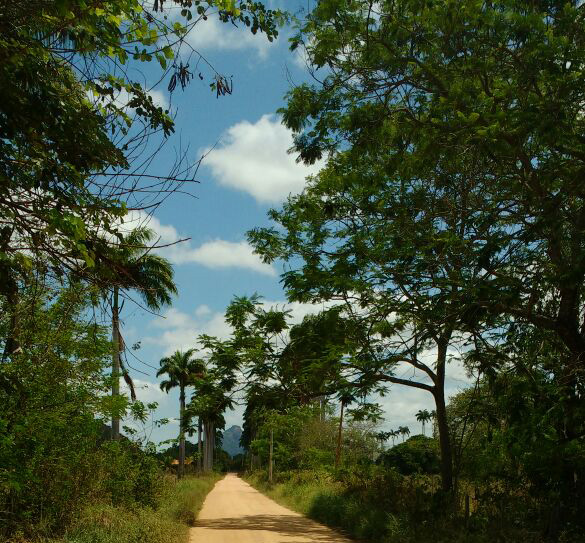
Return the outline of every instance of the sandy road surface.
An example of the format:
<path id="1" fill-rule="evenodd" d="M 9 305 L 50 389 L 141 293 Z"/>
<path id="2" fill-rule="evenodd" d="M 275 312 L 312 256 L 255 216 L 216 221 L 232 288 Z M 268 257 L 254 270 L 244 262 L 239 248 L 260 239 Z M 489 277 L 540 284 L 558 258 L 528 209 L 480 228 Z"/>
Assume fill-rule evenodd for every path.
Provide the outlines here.
<path id="1" fill-rule="evenodd" d="M 219 482 L 207 497 L 195 525 L 190 532 L 190 543 L 349 543 L 348 539 L 321 525 L 279 505 L 259 492 L 235 475 L 229 474 Z"/>

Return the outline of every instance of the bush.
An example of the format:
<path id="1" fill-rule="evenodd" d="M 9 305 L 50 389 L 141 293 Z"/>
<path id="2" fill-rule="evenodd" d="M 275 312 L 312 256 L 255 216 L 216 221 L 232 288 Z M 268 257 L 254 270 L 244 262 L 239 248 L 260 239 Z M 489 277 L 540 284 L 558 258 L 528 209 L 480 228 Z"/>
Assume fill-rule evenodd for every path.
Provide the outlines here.
<path id="1" fill-rule="evenodd" d="M 189 526 L 192 526 L 207 494 L 213 487 L 220 477 L 213 473 L 202 477 L 188 477 L 176 483 L 173 477 L 166 476 L 159 487 L 160 493 L 153 506 L 116 506 L 104 504 L 93 505 L 85 508 L 61 543 L 178 543 L 186 540 Z"/>
<path id="2" fill-rule="evenodd" d="M 324 470 L 309 470 L 279 473 L 273 485 L 267 485 L 265 472 L 257 472 L 247 477 L 249 482 L 276 500 L 313 519 L 348 533 L 354 537 L 377 541 L 383 541 L 387 530 L 387 513 L 384 506 L 387 494 L 383 493 L 374 497 L 371 485 L 365 483 L 368 479 L 352 476 L 348 468 L 338 471 L 335 475 Z M 362 484 L 358 485 L 357 480 L 361 480 Z M 378 474 L 384 470 L 378 469 Z"/>
<path id="3" fill-rule="evenodd" d="M 418 435 L 412 437 L 405 442 L 397 445 L 386 451 L 378 458 L 378 462 L 388 468 L 393 468 L 403 475 L 410 475 L 418 473 L 431 474 L 438 474 L 440 471 L 440 456 L 436 440 L 422 435 Z"/>

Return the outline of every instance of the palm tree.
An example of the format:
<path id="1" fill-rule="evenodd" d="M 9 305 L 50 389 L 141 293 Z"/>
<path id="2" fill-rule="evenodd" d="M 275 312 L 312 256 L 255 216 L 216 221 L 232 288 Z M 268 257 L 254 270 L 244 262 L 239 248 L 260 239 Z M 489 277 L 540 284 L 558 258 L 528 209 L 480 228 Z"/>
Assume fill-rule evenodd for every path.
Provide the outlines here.
<path id="1" fill-rule="evenodd" d="M 433 416 L 429 411 L 425 409 L 426 410 L 419 410 L 416 414 L 416 420 L 422 424 L 422 434 L 425 435 L 425 424 L 431 420 Z"/>
<path id="2" fill-rule="evenodd" d="M 403 442 L 404 442 L 407 435 L 410 435 L 410 430 L 408 427 L 404 426 L 400 426 L 398 429 L 398 433 L 403 436 Z"/>
<path id="3" fill-rule="evenodd" d="M 185 429 L 186 425 L 185 402 L 185 389 L 196 377 L 200 377 L 204 371 L 204 364 L 202 360 L 193 358 L 194 348 L 185 352 L 177 351 L 172 355 L 164 358 L 160 360 L 160 368 L 157 373 L 157 377 L 163 375 L 167 375 L 167 379 L 160 382 L 160 388 L 167 393 L 175 387 L 179 387 L 180 405 L 179 455 L 179 464 L 178 475 L 180 479 L 184 475 L 185 454 Z"/>
<path id="4" fill-rule="evenodd" d="M 392 446 L 396 445 L 395 444 L 395 440 L 400 434 L 401 433 L 397 430 L 390 430 L 389 433 L 389 435 L 392 440 Z"/>
<path id="5" fill-rule="evenodd" d="M 189 416 L 198 416 L 204 434 L 202 471 L 208 471 L 213 470 L 214 454 L 216 439 L 216 429 L 224 427 L 225 423 L 223 413 L 232 407 L 234 402 L 231 392 L 238 381 L 231 365 L 223 363 L 230 358 L 227 347 L 227 342 L 222 342 L 210 336 L 199 336 L 203 339 L 202 346 L 211 350 L 211 355 L 207 365 L 202 361 L 203 371 L 197 375 L 194 384 L 195 392 L 187 409 Z"/>
<path id="6" fill-rule="evenodd" d="M 124 350 L 123 342 L 120 332 L 120 309 L 119 302 L 120 292 L 133 290 L 137 292 L 147 308 L 153 311 L 157 311 L 172 302 L 172 295 L 177 293 L 177 289 L 173 279 L 174 274 L 172 266 L 168 260 L 158 255 L 151 253 L 148 244 L 154 240 L 155 234 L 153 230 L 144 227 L 140 227 L 131 231 L 123 240 L 119 247 L 113 252 L 111 261 L 106 263 L 113 287 L 111 300 L 112 314 L 112 340 L 113 344 L 112 367 L 112 398 L 119 396 L 119 381 L 121 365 L 120 352 Z M 114 414 L 112 421 L 112 439 L 118 439 L 120 430 L 120 417 Z M 131 388 L 132 397 L 134 398 L 132 384 L 126 369 L 122 367 L 124 378 Z"/>

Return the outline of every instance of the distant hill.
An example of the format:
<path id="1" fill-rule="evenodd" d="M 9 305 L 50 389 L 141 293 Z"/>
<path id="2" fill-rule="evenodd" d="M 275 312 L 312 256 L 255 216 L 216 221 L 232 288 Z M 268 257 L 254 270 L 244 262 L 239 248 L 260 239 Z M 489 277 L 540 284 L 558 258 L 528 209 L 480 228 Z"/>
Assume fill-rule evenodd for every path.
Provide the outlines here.
<path id="1" fill-rule="evenodd" d="M 235 425 L 225 430 L 223 434 L 223 438 L 222 449 L 228 453 L 232 457 L 245 451 L 240 447 L 239 441 L 242 434 L 242 430 L 240 426 Z"/>

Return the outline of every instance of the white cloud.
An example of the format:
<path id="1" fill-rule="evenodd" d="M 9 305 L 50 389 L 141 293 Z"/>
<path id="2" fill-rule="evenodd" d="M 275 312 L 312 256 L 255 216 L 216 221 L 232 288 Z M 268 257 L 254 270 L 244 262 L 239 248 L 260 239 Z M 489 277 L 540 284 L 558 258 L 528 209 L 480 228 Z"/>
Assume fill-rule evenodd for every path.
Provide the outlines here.
<path id="1" fill-rule="evenodd" d="M 186 313 L 171 307 L 163 314 L 163 318 L 154 319 L 151 323 L 151 327 L 157 328 L 160 332 L 144 338 L 143 343 L 162 346 L 164 357 L 178 350 L 185 350 L 196 347 L 198 335 L 205 334 L 215 336 L 221 339 L 225 339 L 229 337 L 231 330 L 230 326 L 225 322 L 223 313 L 213 312 L 207 305 L 200 305 L 191 313 Z"/>
<path id="2" fill-rule="evenodd" d="M 198 317 L 202 317 L 208 315 L 212 312 L 211 308 L 205 304 L 201 305 L 196 309 L 195 314 Z"/>
<path id="3" fill-rule="evenodd" d="M 392 384 L 388 386 L 389 392 L 383 397 L 372 398 L 373 401 L 377 401 L 383 409 L 385 421 L 382 426 L 386 430 L 395 429 L 399 426 L 408 426 L 412 435 L 421 434 L 421 425 L 416 419 L 416 412 L 426 409 L 430 411 L 437 409 L 432 395 L 427 391 L 404 385 Z M 447 365 L 445 383 L 445 393 L 447 401 L 462 390 L 473 385 L 475 378 L 469 376 L 459 356 L 457 347 L 448 349 L 450 358 Z M 424 372 L 417 370 L 407 363 L 401 363 L 395 369 L 395 376 L 431 385 L 431 380 Z M 435 367 L 437 351 L 435 346 L 420 354 L 419 359 L 431 368 Z M 432 425 L 427 425 L 426 435 L 430 435 Z"/>
<path id="4" fill-rule="evenodd" d="M 174 264 L 197 263 L 211 269 L 239 268 L 261 273 L 273 277 L 277 275 L 273 266 L 263 263 L 260 257 L 253 252 L 253 248 L 245 240 L 236 242 L 219 239 L 212 240 L 205 242 L 198 247 L 193 247 L 189 241 L 178 242 L 186 237 L 180 235 L 174 226 L 162 224 L 156 217 L 152 217 L 140 212 L 136 212 L 129 215 L 125 222 L 125 227 L 129 230 L 140 225 L 147 226 L 156 232 L 158 238 L 156 242 L 156 246 L 164 246 L 154 250 L 167 258 Z"/>
<path id="5" fill-rule="evenodd" d="M 147 92 L 152 98 L 155 105 L 160 107 L 165 110 L 168 110 L 170 106 L 169 101 L 166 95 L 162 90 L 153 89 Z"/>
<path id="6" fill-rule="evenodd" d="M 306 71 L 309 69 L 309 61 L 307 53 L 304 47 L 299 47 L 291 52 L 292 59 L 292 63 L 301 70 Z"/>
<path id="7" fill-rule="evenodd" d="M 251 49 L 255 51 L 260 59 L 264 59 L 268 56 L 269 48 L 275 46 L 274 42 L 269 42 L 265 34 L 259 32 L 254 36 L 248 27 L 241 23 L 237 27 L 229 23 L 222 23 L 216 14 L 209 13 L 207 20 L 200 20 L 187 35 L 186 40 L 193 48 L 200 52 L 209 50 L 218 51 L 229 51 Z"/>
<path id="8" fill-rule="evenodd" d="M 160 388 L 158 383 L 155 383 L 137 378 L 133 378 L 134 387 L 137 395 L 137 399 L 145 403 L 156 402 L 160 405 L 166 402 L 167 396 Z M 121 380 L 120 389 L 123 394 L 130 396 L 129 388 L 125 381 Z"/>
<path id="9" fill-rule="evenodd" d="M 193 320 L 191 316 L 172 307 L 164 313 L 163 318 L 157 318 L 152 321 L 152 325 L 158 328 L 167 329 L 186 328 L 192 326 Z"/>
<path id="10" fill-rule="evenodd" d="M 157 333 L 143 339 L 145 344 L 158 345 L 163 348 L 165 357 L 177 350 L 184 350 L 196 347 L 197 337 L 201 334 L 206 334 L 227 340 L 231 333 L 231 327 L 226 323 L 223 312 L 216 312 L 204 304 L 195 308 L 192 313 L 187 313 L 174 308 L 169 309 L 161 316 L 151 321 L 150 327 L 157 329 Z M 289 309 L 291 313 L 291 324 L 300 323 L 305 315 L 318 313 L 334 304 L 313 304 L 292 302 L 263 300 L 262 305 L 265 310 L 276 306 L 280 309 Z"/>
<path id="11" fill-rule="evenodd" d="M 244 120 L 229 128 L 222 137 L 221 144 L 207 155 L 204 165 L 210 168 L 213 175 L 220 184 L 249 193 L 259 202 L 266 203 L 282 202 L 289 194 L 300 192 L 305 185 L 306 177 L 317 173 L 322 164 L 307 166 L 296 162 L 295 156 L 287 152 L 293 144 L 292 132 L 280 123 L 280 118 L 274 115 L 263 115 L 255 124 Z M 204 153 L 210 152 L 207 148 Z"/>
<path id="12" fill-rule="evenodd" d="M 232 242 L 219 239 L 213 241 L 207 242 L 195 249 L 192 249 L 185 254 L 183 258 L 185 262 L 196 262 L 212 269 L 234 267 L 248 269 L 275 277 L 276 273 L 273 267 L 262 262 L 259 256 L 253 253 L 252 247 L 246 241 L 236 242 Z"/>
<path id="13" fill-rule="evenodd" d="M 418 411 L 426 409 L 430 411 L 435 409 L 433 397 L 429 392 L 415 388 L 399 385 L 393 385 L 388 393 L 385 397 L 373 400 L 378 401 L 384 412 L 384 422 L 382 426 L 385 430 L 398 428 L 400 426 L 408 426 L 412 435 L 421 434 L 421 426 L 415 416 Z M 430 433 L 427 424 L 427 436 Z"/>
<path id="14" fill-rule="evenodd" d="M 171 107 L 167 96 L 162 90 L 154 89 L 146 90 L 147 95 L 151 96 L 154 104 L 164 110 L 168 110 Z M 125 108 L 132 97 L 124 88 L 115 95 L 114 101 L 117 106 L 121 108 Z M 95 97 L 91 91 L 87 91 L 86 95 L 91 103 L 95 105 L 99 103 L 107 103 L 112 98 L 108 97 Z"/>

